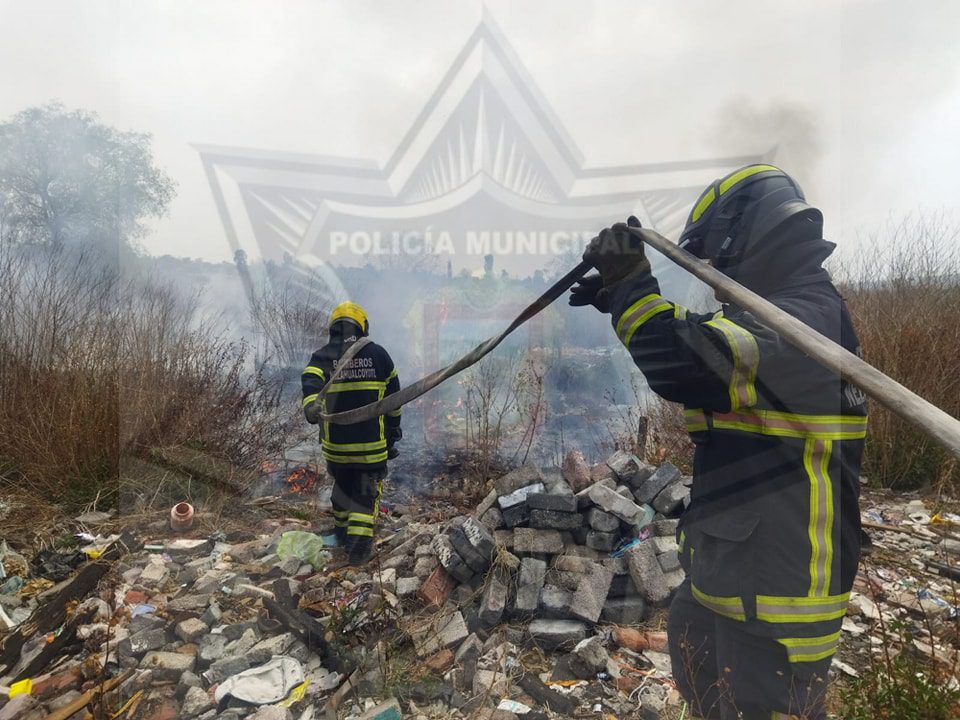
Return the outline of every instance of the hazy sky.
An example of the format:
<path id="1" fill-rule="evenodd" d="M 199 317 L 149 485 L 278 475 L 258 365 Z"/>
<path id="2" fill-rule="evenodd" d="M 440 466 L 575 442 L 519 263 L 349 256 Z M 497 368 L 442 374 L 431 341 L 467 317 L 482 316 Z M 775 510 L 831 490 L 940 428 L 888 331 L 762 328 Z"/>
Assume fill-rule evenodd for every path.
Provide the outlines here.
<path id="1" fill-rule="evenodd" d="M 960 164 L 959 3 L 951 0 L 759 2 L 491 0 L 485 4 L 591 166 L 721 156 L 782 143 L 778 160 L 801 179 L 809 199 L 827 213 L 827 235 L 851 246 L 855 230 L 918 207 L 957 209 Z M 94 111 L 112 126 L 152 133 L 157 161 L 179 182 L 178 198 L 144 243 L 149 252 L 219 260 L 231 257 L 193 142 L 387 160 L 481 18 L 482 2 L 387 2 L 107 1 L 0 0 L 4 33 L 0 62 L 5 69 L 0 99 L 0 117 L 52 99 Z"/>

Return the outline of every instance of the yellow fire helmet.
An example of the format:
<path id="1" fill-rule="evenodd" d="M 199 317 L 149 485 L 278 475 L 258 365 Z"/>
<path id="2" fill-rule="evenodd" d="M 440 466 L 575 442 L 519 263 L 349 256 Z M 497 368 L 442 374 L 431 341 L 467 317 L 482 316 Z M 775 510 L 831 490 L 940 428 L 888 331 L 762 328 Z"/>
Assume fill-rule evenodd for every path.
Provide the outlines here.
<path id="1" fill-rule="evenodd" d="M 336 306 L 331 313 L 328 326 L 332 326 L 336 321 L 346 319 L 358 325 L 365 334 L 368 330 L 368 319 L 365 310 L 359 305 L 353 302 L 347 301 Z"/>

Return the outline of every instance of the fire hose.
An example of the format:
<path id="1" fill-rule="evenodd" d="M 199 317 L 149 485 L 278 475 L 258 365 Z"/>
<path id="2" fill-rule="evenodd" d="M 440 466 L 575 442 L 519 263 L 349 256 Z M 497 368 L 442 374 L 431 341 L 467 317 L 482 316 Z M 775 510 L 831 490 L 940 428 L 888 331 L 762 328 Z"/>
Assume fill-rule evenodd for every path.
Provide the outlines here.
<path id="1" fill-rule="evenodd" d="M 648 244 L 715 290 L 719 291 L 817 362 L 853 383 L 868 396 L 908 422 L 916 425 L 960 460 L 960 422 L 830 339 L 658 234 L 628 228 L 636 238 Z M 455 362 L 376 402 L 348 411 L 320 415 L 322 420 L 336 424 L 353 424 L 393 412 L 471 366 L 495 349 L 506 337 L 557 299 L 593 268 L 586 262 L 581 262 L 520 313 L 503 332 L 486 340 Z M 350 358 L 361 349 L 358 341 L 345 353 L 326 390 Z M 326 392 L 321 392 L 316 401 L 321 404 Z"/>

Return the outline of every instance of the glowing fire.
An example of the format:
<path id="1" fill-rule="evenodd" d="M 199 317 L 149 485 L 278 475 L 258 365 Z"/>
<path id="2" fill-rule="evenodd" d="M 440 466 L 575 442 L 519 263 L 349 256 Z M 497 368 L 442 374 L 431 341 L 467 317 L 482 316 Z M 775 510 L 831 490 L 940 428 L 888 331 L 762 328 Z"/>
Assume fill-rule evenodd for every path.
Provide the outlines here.
<path id="1" fill-rule="evenodd" d="M 286 480 L 289 492 L 298 494 L 314 492 L 318 484 L 319 476 L 314 470 L 306 467 L 300 467 L 291 473 Z"/>

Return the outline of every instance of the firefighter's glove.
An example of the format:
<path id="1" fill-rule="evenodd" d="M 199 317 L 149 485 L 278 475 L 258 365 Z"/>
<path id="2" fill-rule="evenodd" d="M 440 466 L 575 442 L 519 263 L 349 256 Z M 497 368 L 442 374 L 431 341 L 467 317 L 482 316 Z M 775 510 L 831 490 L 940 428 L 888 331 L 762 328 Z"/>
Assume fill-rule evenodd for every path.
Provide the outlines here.
<path id="1" fill-rule="evenodd" d="M 400 450 L 393 446 L 389 446 L 387 452 L 387 459 L 390 460 L 397 458 L 400 454 Z"/>
<path id="2" fill-rule="evenodd" d="M 597 269 L 603 282 L 603 287 L 607 288 L 631 276 L 639 276 L 650 272 L 650 263 L 645 255 L 643 242 L 628 231 L 628 227 L 639 228 L 640 224 L 636 217 L 631 216 L 626 223 L 618 223 L 609 228 L 604 229 L 589 245 L 583 255 L 583 259 Z"/>
<path id="3" fill-rule="evenodd" d="M 402 439 L 402 429 L 398 427 L 394 428 L 388 429 L 386 435 L 386 439 L 388 448 L 392 448 L 396 442 Z"/>
<path id="4" fill-rule="evenodd" d="M 599 274 L 595 273 L 584 277 L 570 289 L 569 304 L 575 307 L 591 305 L 604 313 L 609 312 L 609 300 L 607 291 L 603 288 L 604 282 Z"/>
<path id="5" fill-rule="evenodd" d="M 304 410 L 305 416 L 307 420 L 310 424 L 319 424 L 323 410 L 320 403 L 315 400 L 308 405 Z"/>

